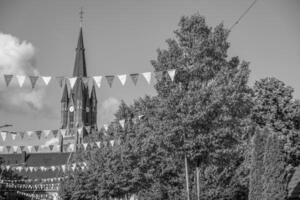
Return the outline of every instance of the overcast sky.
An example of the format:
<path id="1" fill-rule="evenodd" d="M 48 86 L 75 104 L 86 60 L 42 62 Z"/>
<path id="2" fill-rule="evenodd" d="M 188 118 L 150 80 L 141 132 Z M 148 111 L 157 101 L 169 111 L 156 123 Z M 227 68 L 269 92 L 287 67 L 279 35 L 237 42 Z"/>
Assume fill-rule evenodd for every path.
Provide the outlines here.
<path id="1" fill-rule="evenodd" d="M 0 74 L 7 73 L 26 73 L 56 76 L 71 76 L 74 64 L 75 50 L 79 29 L 79 11 L 81 6 L 85 9 L 83 29 L 86 51 L 87 69 L 89 75 L 127 74 L 131 73 L 153 71 L 150 60 L 156 58 L 156 48 L 166 48 L 165 40 L 174 36 L 173 32 L 177 27 L 180 17 L 198 12 L 205 16 L 209 25 L 215 26 L 222 21 L 229 28 L 253 1 L 251 0 L 158 0 L 152 1 L 142 0 L 104 0 L 98 1 L 50 0 L 0 0 Z M 250 84 L 261 78 L 269 76 L 275 76 L 295 89 L 295 97 L 300 99 L 300 0 L 259 0 L 245 17 L 233 30 L 228 38 L 231 44 L 230 55 L 237 56 L 251 63 L 251 77 Z M 58 129 L 60 124 L 60 101 L 62 90 L 54 80 L 48 87 L 43 87 L 40 82 L 38 89 L 31 90 L 27 81 L 27 87 L 18 89 L 14 80 L 11 87 L 6 88 L 1 74 L 0 79 L 0 124 L 9 123 L 14 125 L 10 130 L 25 130 Z M 114 111 L 122 98 L 129 104 L 136 98 L 156 94 L 153 85 L 148 85 L 142 78 L 135 87 L 130 80 L 123 88 L 118 80 L 114 81 L 113 89 L 109 89 L 106 83 L 97 91 L 98 99 L 98 125 L 100 126 L 112 120 Z"/>

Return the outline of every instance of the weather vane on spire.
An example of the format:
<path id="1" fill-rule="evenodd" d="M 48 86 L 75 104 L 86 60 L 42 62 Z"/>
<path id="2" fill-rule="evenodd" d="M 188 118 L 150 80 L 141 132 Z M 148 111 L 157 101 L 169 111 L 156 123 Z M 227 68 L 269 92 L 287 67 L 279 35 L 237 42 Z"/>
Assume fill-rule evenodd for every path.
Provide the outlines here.
<path id="1" fill-rule="evenodd" d="M 82 27 L 83 21 L 83 16 L 84 13 L 83 10 L 82 6 L 79 13 L 80 15 L 80 27 Z"/>

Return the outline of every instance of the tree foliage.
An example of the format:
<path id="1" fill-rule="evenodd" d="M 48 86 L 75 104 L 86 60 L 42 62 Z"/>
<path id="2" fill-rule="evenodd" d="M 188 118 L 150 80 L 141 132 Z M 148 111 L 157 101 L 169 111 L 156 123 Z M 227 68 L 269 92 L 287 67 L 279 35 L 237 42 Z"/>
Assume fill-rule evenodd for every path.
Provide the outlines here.
<path id="1" fill-rule="evenodd" d="M 87 160 L 90 169 L 80 174 L 70 174 L 70 178 L 63 184 L 61 194 L 67 199 L 92 199 L 96 196 L 100 198 L 117 197 L 123 197 L 127 195 L 136 194 L 143 200 L 164 200 L 168 199 L 177 200 L 185 198 L 184 155 L 188 157 L 192 196 L 196 190 L 194 174 L 195 167 L 201 167 L 201 199 L 247 199 L 247 183 L 239 177 L 244 177 L 242 167 L 247 136 L 251 126 L 249 118 L 253 104 L 252 99 L 252 90 L 247 84 L 250 71 L 247 62 L 242 62 L 238 57 L 228 58 L 227 52 L 229 45 L 227 39 L 229 31 L 221 24 L 213 28 L 207 25 L 203 16 L 195 14 L 189 17 L 182 17 L 175 32 L 175 39 L 170 39 L 166 41 L 168 47 L 164 50 L 157 50 L 157 58 L 151 61 L 155 71 L 157 96 L 152 97 L 146 96 L 135 101 L 133 105 L 128 106 L 123 102 L 116 114 L 116 118 L 107 131 L 102 130 L 97 134 L 91 136 L 87 139 L 92 141 L 96 138 L 106 141 L 113 139 L 119 143 L 113 147 L 104 147 L 99 150 L 93 149 L 86 152 L 79 152 L 76 160 Z M 176 68 L 176 76 L 173 82 L 163 71 Z M 125 128 L 121 128 L 118 122 L 121 119 L 126 119 Z M 135 120 L 139 115 L 144 115 L 139 119 Z"/>

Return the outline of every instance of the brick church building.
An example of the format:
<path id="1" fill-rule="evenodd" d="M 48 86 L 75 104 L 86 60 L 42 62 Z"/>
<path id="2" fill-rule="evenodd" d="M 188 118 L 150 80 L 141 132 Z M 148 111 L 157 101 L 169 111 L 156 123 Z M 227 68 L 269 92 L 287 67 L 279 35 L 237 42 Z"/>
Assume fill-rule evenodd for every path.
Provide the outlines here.
<path id="1" fill-rule="evenodd" d="M 0 165 L 3 166 L 0 170 L 0 199 L 12 200 L 23 199 L 59 199 L 58 195 L 59 183 L 65 175 L 62 169 L 50 169 L 54 166 L 66 165 L 72 157 L 72 151 L 65 152 L 63 146 L 69 144 L 74 144 L 75 147 L 82 143 L 83 137 L 97 130 L 97 100 L 95 86 L 89 87 L 87 73 L 83 35 L 82 27 L 80 27 L 79 36 L 76 51 L 75 62 L 73 72 L 73 77 L 78 77 L 72 89 L 66 80 L 63 85 L 63 92 L 61 100 L 61 125 L 57 129 L 65 129 L 65 134 L 59 136 L 60 150 L 53 152 L 38 152 L 34 153 L 24 150 L 17 153 L 8 153 L 0 154 Z M 24 167 L 21 169 L 31 169 L 31 170 L 3 170 L 7 166 L 14 167 L 14 169 L 18 169 L 18 167 Z M 81 134 L 78 131 L 79 127 L 83 130 Z M 44 170 L 40 170 L 39 166 L 43 166 Z"/>

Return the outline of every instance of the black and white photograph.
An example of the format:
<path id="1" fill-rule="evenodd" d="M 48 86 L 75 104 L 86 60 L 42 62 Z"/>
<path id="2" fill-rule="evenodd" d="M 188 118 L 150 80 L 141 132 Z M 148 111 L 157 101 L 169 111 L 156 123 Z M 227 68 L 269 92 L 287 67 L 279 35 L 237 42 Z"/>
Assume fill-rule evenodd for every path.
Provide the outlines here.
<path id="1" fill-rule="evenodd" d="M 300 0 L 0 0 L 0 200 L 300 200 Z"/>

